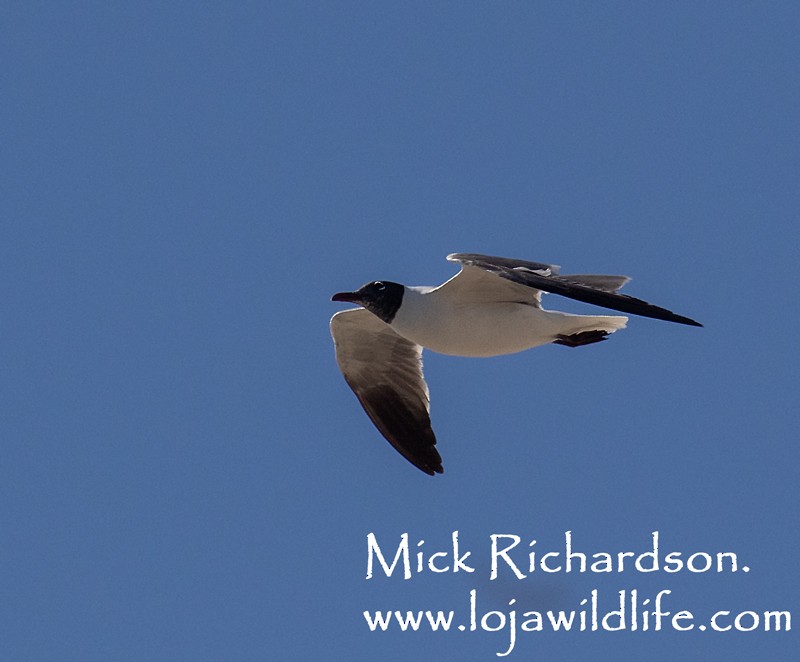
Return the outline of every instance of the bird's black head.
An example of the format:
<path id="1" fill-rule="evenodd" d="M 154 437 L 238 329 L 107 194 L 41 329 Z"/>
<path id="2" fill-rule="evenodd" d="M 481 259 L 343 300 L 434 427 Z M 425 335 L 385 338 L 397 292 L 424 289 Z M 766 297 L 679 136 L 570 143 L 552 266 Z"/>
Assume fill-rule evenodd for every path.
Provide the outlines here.
<path id="1" fill-rule="evenodd" d="M 388 281 L 374 281 L 363 286 L 354 292 L 340 292 L 332 296 L 332 301 L 344 301 L 354 303 L 362 306 L 388 324 L 392 322 L 402 302 L 404 290 L 404 285 Z"/>

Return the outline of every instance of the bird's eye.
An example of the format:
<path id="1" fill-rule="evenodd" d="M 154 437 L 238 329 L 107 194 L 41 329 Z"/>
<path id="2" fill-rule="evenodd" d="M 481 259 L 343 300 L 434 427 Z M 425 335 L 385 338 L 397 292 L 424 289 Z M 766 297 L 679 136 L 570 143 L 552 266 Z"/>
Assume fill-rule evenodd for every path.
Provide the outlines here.
<path id="1" fill-rule="evenodd" d="M 375 288 L 380 291 L 383 291 L 385 288 L 385 284 L 382 282 L 378 281 L 374 283 Z"/>

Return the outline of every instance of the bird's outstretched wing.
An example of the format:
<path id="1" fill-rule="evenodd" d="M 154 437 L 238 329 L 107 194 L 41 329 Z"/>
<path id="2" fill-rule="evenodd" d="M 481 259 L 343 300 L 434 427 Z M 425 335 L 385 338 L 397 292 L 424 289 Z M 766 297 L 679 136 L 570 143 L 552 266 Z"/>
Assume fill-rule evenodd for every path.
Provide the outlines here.
<path id="1" fill-rule="evenodd" d="M 363 308 L 340 311 L 332 317 L 330 324 L 338 364 L 345 379 L 358 398 L 367 414 L 381 433 L 404 457 L 421 470 L 430 475 L 443 472 L 441 457 L 435 447 L 436 439 L 432 429 L 429 414 L 429 393 L 422 370 L 422 348 L 395 333 L 388 325 Z"/>
<path id="2" fill-rule="evenodd" d="M 621 294 L 617 292 L 629 279 L 624 276 L 584 275 L 559 275 L 557 266 L 514 259 L 467 253 L 456 253 L 447 256 L 448 260 L 456 262 L 468 267 L 477 267 L 513 283 L 531 288 L 538 292 L 534 293 L 535 304 L 539 304 L 539 291 L 547 292 L 621 312 L 698 327 L 702 325 L 694 320 L 631 296 Z M 457 281 L 466 270 L 462 268 L 462 272 L 448 283 Z"/>

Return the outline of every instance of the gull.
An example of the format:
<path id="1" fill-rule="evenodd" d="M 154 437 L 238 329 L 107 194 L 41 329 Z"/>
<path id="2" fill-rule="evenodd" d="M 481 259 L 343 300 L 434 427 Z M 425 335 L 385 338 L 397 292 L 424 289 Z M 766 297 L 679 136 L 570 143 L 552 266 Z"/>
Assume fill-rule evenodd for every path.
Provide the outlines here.
<path id="1" fill-rule="evenodd" d="M 436 287 L 408 286 L 388 281 L 371 281 L 355 291 L 333 294 L 332 301 L 355 303 L 361 307 L 337 312 L 329 321 L 337 362 L 344 378 L 379 431 L 400 454 L 426 474 L 444 473 L 430 419 L 430 395 L 422 370 L 422 349 L 448 355 L 468 357 L 486 357 L 509 354 L 552 343 L 574 348 L 602 341 L 627 324 L 627 316 L 577 315 L 541 308 L 542 293 L 551 293 L 625 313 L 699 327 L 701 323 L 617 291 L 631 279 L 625 276 L 597 275 L 561 275 L 556 265 L 470 253 L 453 253 L 446 259 L 461 264 L 458 274 Z"/>

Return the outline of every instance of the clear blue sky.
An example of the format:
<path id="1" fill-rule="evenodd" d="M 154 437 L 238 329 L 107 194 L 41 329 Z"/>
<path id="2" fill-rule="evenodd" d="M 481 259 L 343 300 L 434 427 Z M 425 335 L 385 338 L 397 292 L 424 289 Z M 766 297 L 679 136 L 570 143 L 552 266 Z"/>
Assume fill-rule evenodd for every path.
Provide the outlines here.
<path id="1" fill-rule="evenodd" d="M 800 198 L 800 10 L 795 2 L 427 3 L 87 3 L 8 3 L 2 11 L 2 108 L 0 168 L 0 659 L 18 661 L 239 660 L 491 660 L 508 647 L 508 632 L 369 632 L 364 610 L 452 609 L 465 624 L 473 588 L 481 610 L 570 610 L 596 588 L 610 610 L 618 590 L 638 589 L 643 599 L 668 588 L 667 611 L 692 610 L 701 622 L 716 611 L 791 610 L 793 632 L 520 632 L 510 659 L 564 660 L 787 659 L 798 649 L 798 323 L 796 279 Z M 328 331 L 332 294 L 377 278 L 437 285 L 455 272 L 443 257 L 458 250 L 561 263 L 567 271 L 629 274 L 628 292 L 704 322 L 703 330 L 637 318 L 606 343 L 577 349 L 552 346 L 509 357 L 475 360 L 426 355 L 426 368 L 445 475 L 429 479 L 397 455 L 373 428 L 338 372 Z M 566 530 L 584 552 L 647 551 L 656 529 L 664 552 L 735 551 L 750 573 L 556 573 L 489 580 L 489 535 L 515 533 L 542 551 L 563 549 Z M 446 548 L 455 529 L 477 572 L 366 579 L 368 532 L 390 547 L 408 531 L 413 551 Z M 550 296 L 545 305 L 572 311 L 595 310 Z"/>

